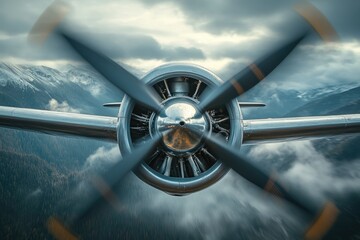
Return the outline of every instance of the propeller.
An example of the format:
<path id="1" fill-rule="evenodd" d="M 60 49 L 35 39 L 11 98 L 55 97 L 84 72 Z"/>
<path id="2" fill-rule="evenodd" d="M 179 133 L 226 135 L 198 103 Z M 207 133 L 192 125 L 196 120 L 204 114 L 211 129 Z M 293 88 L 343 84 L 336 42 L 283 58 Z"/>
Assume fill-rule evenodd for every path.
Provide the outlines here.
<path id="1" fill-rule="evenodd" d="M 91 47 L 78 37 L 77 37 L 64 27 L 59 25 L 62 19 L 68 10 L 67 5 L 61 2 L 56 2 L 48 7 L 35 24 L 31 31 L 29 40 L 33 42 L 40 42 L 44 40 L 51 31 L 64 40 L 87 62 L 106 79 L 137 102 L 138 104 L 148 108 L 156 112 L 160 112 L 162 108 L 157 94 L 155 90 L 145 84 L 136 77 L 114 61 L 97 50 L 93 47 Z"/>
<path id="2" fill-rule="evenodd" d="M 161 111 L 163 107 L 160 102 L 158 94 L 154 90 L 107 56 L 89 45 L 84 40 L 72 33 L 63 25 L 59 25 L 67 10 L 66 4 L 56 2 L 45 11 L 34 26 L 30 34 L 30 40 L 42 41 L 51 31 L 70 45 L 72 49 L 76 52 L 106 79 L 133 99 L 137 103 L 157 113 Z M 308 200 L 305 196 L 291 192 L 272 174 L 268 173 L 238 153 L 232 148 L 215 136 L 201 134 L 195 130 L 191 130 L 195 133 L 204 136 L 206 147 L 220 160 L 250 182 L 267 192 L 290 203 L 300 209 L 312 219 L 316 218 L 306 233 L 306 239 L 319 239 L 328 231 L 335 221 L 338 211 L 335 205 L 327 202 L 320 212 L 317 205 Z M 308 31 L 304 31 L 290 39 L 278 48 L 260 58 L 238 73 L 219 87 L 213 89 L 207 93 L 199 104 L 199 108 L 202 113 L 215 107 L 224 105 L 233 99 L 249 90 L 269 75 L 293 50 L 308 34 Z M 106 174 L 93 177 L 91 181 L 94 191 L 90 198 L 85 199 L 80 209 L 76 211 L 70 221 L 70 225 L 75 225 L 85 218 L 100 202 L 102 196 L 116 209 L 121 208 L 118 199 L 111 189 L 118 184 L 125 175 L 150 156 L 158 145 L 163 135 L 159 134 L 146 140 L 129 154 L 125 155 L 123 159 L 114 165 Z M 326 39 L 326 33 L 333 30 L 330 25 L 323 24 L 325 20 L 321 16 L 316 18 L 317 11 L 311 12 L 302 8 L 297 10 L 321 36 Z M 74 235 L 59 221 L 55 217 L 51 217 L 48 222 L 49 231 L 59 239 L 77 239 Z M 323 30 L 325 25 L 328 30 Z"/>
<path id="3" fill-rule="evenodd" d="M 303 28 L 290 38 L 283 45 L 271 52 L 263 56 L 241 71 L 237 73 L 227 81 L 221 85 L 221 86 L 210 91 L 203 97 L 200 107 L 201 112 L 226 104 L 231 100 L 241 95 L 253 87 L 268 76 L 292 51 L 302 40 L 310 34 L 310 29 L 314 30 L 325 42 L 336 42 L 339 38 L 335 30 L 322 13 L 314 6 L 310 2 L 294 5 L 295 11 L 307 22 L 310 27 Z"/>
<path id="4" fill-rule="evenodd" d="M 92 48 L 88 46 L 83 42 L 73 36 L 68 32 L 62 28 L 58 28 L 56 32 L 65 40 L 69 43 L 76 52 L 96 70 L 109 81 L 136 101 L 138 104 L 148 108 L 156 112 L 161 112 L 162 107 L 155 91 L 129 72 L 109 58 Z"/>
<path id="5" fill-rule="evenodd" d="M 100 176 L 96 175 L 92 177 L 89 181 L 93 187 L 90 196 L 84 199 L 81 203 L 80 209 L 75 210 L 75 212 L 67 223 L 71 226 L 73 226 L 79 223 L 87 217 L 91 211 L 97 207 L 101 203 L 103 197 L 115 210 L 121 210 L 121 205 L 116 195 L 112 190 L 126 175 L 128 173 L 134 169 L 143 161 L 149 157 L 154 152 L 163 136 L 164 137 L 172 131 L 170 130 L 164 132 L 161 134 L 157 134 L 152 137 L 149 137 L 140 144 L 130 153 L 126 155 L 109 169 L 106 173 Z M 66 239 L 70 237 L 62 238 L 64 231 L 66 236 L 75 236 L 55 217 L 53 216 L 48 219 L 48 230 L 58 239 Z"/>
<path id="6" fill-rule="evenodd" d="M 301 41 L 307 34 L 307 32 L 304 32 L 295 37 L 291 39 L 282 46 L 268 54 L 259 59 L 235 75 L 219 87 L 214 89 L 206 94 L 203 99 L 199 105 L 201 112 L 226 104 L 226 103 L 244 93 L 253 87 L 261 81 L 273 71 L 291 52 Z"/>
<path id="7" fill-rule="evenodd" d="M 217 136 L 212 134 L 202 134 L 193 128 L 191 131 L 198 135 L 205 137 L 205 145 L 217 158 L 244 178 L 255 185 L 262 189 L 266 192 L 276 197 L 284 200 L 301 210 L 311 219 L 315 219 L 310 225 L 305 234 L 306 239 L 321 239 L 333 225 L 339 212 L 335 205 L 329 201 L 323 206 L 321 207 L 308 199 L 305 194 L 301 194 L 298 192 L 290 192 L 276 177 L 276 173 L 270 174 L 263 170 L 255 164 L 240 154 L 238 152 Z"/>

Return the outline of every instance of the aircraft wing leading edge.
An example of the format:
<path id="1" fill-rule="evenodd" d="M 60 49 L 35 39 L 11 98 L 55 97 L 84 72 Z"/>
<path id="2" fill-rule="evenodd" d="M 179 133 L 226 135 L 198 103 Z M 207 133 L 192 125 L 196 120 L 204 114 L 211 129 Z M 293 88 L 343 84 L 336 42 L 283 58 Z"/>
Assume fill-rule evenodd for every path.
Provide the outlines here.
<path id="1" fill-rule="evenodd" d="M 242 122 L 244 131 L 243 144 L 257 144 L 267 142 L 281 142 L 309 138 L 316 138 L 327 137 L 346 134 L 360 133 L 360 114 L 351 114 L 347 115 L 334 115 L 322 116 L 300 117 L 285 118 L 263 119 L 243 120 Z"/>
<path id="2" fill-rule="evenodd" d="M 112 117 L 91 115 L 75 113 L 59 112 L 52 111 L 31 109 L 0 106 L 0 126 L 27 130 L 41 132 L 53 135 L 68 135 L 81 136 L 93 138 L 102 139 L 113 141 L 117 141 L 117 129 L 118 117 Z"/>

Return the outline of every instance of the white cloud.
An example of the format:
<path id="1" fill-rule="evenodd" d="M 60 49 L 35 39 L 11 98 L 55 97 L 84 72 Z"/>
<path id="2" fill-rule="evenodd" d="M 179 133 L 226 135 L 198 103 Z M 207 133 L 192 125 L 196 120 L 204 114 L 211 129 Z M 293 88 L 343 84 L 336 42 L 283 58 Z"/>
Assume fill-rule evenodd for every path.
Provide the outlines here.
<path id="1" fill-rule="evenodd" d="M 119 149 L 117 145 L 110 147 L 103 146 L 99 147 L 96 151 L 89 156 L 87 158 L 84 165 L 85 168 L 102 168 L 103 166 L 107 166 L 113 164 L 117 162 L 121 159 L 121 155 Z"/>
<path id="2" fill-rule="evenodd" d="M 265 167 L 275 166 L 268 160 L 283 161 L 277 164 L 281 166 L 290 161 L 291 163 L 287 169 L 281 171 L 280 176 L 283 180 L 295 189 L 300 189 L 315 198 L 325 200 L 329 197 L 329 194 L 345 194 L 360 189 L 360 159 L 347 162 L 339 162 L 328 159 L 321 153 L 316 150 L 311 141 L 300 141 L 285 143 L 265 144 L 254 147 L 249 154 L 250 158 Z M 286 158 L 281 157 L 286 155 Z"/>
<path id="3" fill-rule="evenodd" d="M 295 217 L 296 213 L 292 214 L 288 208 L 266 196 L 255 187 L 231 170 L 226 176 L 217 183 L 206 189 L 186 196 L 178 197 L 172 196 L 157 190 L 151 191 L 150 199 L 144 202 L 148 194 L 144 192 L 144 198 L 141 198 L 136 201 L 132 200 L 131 204 L 135 211 L 140 214 L 145 211 L 149 211 L 157 213 L 163 217 L 169 216 L 169 221 L 173 220 L 172 216 L 176 216 L 176 222 L 179 228 L 192 233 L 200 233 L 202 239 L 214 240 L 229 237 L 227 233 L 242 233 L 242 236 L 252 236 L 252 239 L 263 239 L 265 234 L 268 239 L 283 239 L 287 237 L 290 231 L 294 231 L 298 227 L 302 227 L 301 222 Z M 166 218 L 162 221 L 166 222 Z"/>
<path id="4" fill-rule="evenodd" d="M 287 80 L 279 82 L 279 88 L 302 90 L 332 85 L 352 84 L 355 86 L 359 86 L 359 80 L 360 70 L 358 67 L 360 64 L 360 41 L 352 41 L 348 42 L 327 44 L 305 45 L 300 49 L 302 53 L 294 56 L 288 64 L 280 67 L 282 71 L 277 76 Z"/>
<path id="5" fill-rule="evenodd" d="M 53 111 L 66 112 L 78 113 L 81 112 L 77 109 L 70 106 L 67 102 L 68 101 L 59 102 L 55 99 L 51 99 L 46 107 L 49 110 Z"/>

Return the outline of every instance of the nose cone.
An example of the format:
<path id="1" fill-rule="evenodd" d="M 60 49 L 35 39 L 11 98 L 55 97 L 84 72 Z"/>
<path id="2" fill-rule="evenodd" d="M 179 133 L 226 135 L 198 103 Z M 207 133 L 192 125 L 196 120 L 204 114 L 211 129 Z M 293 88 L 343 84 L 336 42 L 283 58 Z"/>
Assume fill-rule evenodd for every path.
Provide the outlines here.
<path id="1" fill-rule="evenodd" d="M 164 145 L 171 151 L 175 153 L 182 153 L 191 152 L 198 148 L 201 144 L 202 136 L 193 133 L 191 129 L 195 130 L 198 132 L 204 133 L 208 128 L 209 124 L 206 117 L 199 112 L 196 103 L 182 99 L 175 99 L 164 106 L 164 110 L 157 116 L 155 126 L 158 132 L 162 132 L 166 130 L 173 129 L 171 133 L 165 135 L 163 139 Z"/>

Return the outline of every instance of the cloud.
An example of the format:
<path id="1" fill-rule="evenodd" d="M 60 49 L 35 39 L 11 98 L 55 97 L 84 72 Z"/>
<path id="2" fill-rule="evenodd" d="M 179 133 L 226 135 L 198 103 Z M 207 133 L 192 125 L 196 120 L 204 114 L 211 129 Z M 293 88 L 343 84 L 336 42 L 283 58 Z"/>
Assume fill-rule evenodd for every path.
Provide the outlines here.
<path id="1" fill-rule="evenodd" d="M 299 95 L 304 94 L 308 91 L 313 91 L 317 89 L 319 93 L 335 89 L 341 92 L 340 89 L 346 90 L 360 86 L 359 78 L 360 70 L 358 67 L 360 64 L 360 41 L 354 41 L 347 42 L 328 44 L 319 43 L 315 44 L 308 44 L 305 42 L 297 48 L 269 75 L 255 87 L 242 96 L 242 100 L 261 101 L 268 103 L 275 97 L 277 93 L 294 91 L 294 93 Z M 240 60 L 234 60 L 221 70 L 218 75 L 225 80 L 230 78 L 249 64 L 246 60 L 238 59 Z M 286 99 L 278 99 L 283 102 Z"/>
<path id="2" fill-rule="evenodd" d="M 288 183 L 290 188 L 296 189 L 300 189 L 306 193 L 310 194 L 313 198 L 324 200 L 333 195 L 345 195 L 360 189 L 360 160 L 356 160 L 344 162 L 333 161 L 327 158 L 315 148 L 313 142 L 309 141 L 301 141 L 297 142 L 290 142 L 286 144 L 279 143 L 273 144 L 267 144 L 256 146 L 250 150 L 249 157 L 266 169 L 273 169 L 278 172 L 285 183 Z"/>
<path id="3" fill-rule="evenodd" d="M 263 193 L 256 187 L 231 170 L 226 176 L 217 183 L 206 189 L 190 195 L 179 197 L 174 197 L 144 185 L 139 180 L 131 179 L 134 185 L 130 189 L 141 189 L 127 195 L 132 214 L 142 216 L 149 213 L 152 219 L 161 219 L 161 226 L 166 228 L 168 223 L 172 227 L 175 220 L 177 228 L 194 236 L 204 239 L 230 239 L 234 238 L 243 239 L 300 239 L 309 222 L 303 219 L 299 213 L 285 204 L 279 203 Z M 344 162 L 336 162 L 327 158 L 318 150 L 314 147 L 314 143 L 309 141 L 302 141 L 283 144 L 264 144 L 253 147 L 247 155 L 250 160 L 260 165 L 269 172 L 272 168 L 278 171 L 278 175 L 287 186 L 301 192 L 316 202 L 320 203 L 325 199 L 340 196 L 345 200 L 348 193 L 359 192 L 360 186 L 360 159 Z"/>
<path id="4" fill-rule="evenodd" d="M 237 32 L 235 33 L 251 31 L 254 26 L 267 23 L 279 12 L 289 7 L 294 1 L 279 0 L 268 4 L 260 0 L 250 1 L 238 1 L 234 0 L 226 1 L 216 1 L 211 4 L 204 0 L 187 0 L 176 2 L 176 3 L 187 17 L 188 24 L 191 24 L 195 29 L 207 31 L 214 34 L 220 34 L 226 32 Z M 154 1 L 147 0 L 143 0 L 141 1 L 150 6 L 154 4 Z M 165 2 L 160 0 L 161 1 L 155 1 L 159 4 Z"/>
<path id="5" fill-rule="evenodd" d="M 238 0 L 216 1 L 209 5 L 206 0 L 185 0 L 174 3 L 181 9 L 182 13 L 186 15 L 187 22 L 196 29 L 215 34 L 232 33 L 246 33 L 260 27 L 265 27 L 278 33 L 288 32 L 289 28 L 286 26 L 289 22 L 289 17 L 297 18 L 297 14 L 292 10 L 294 5 L 302 1 L 293 0 L 289 1 L 285 0 L 278 0 L 268 3 L 261 0 L 248 1 L 244 0 Z M 340 2 L 334 1 L 321 2 L 323 1 L 311 1 L 319 9 L 340 34 L 346 37 L 351 36 L 360 37 L 360 32 L 356 24 L 360 18 L 357 13 L 360 3 L 349 0 Z M 164 4 L 168 1 L 160 0 L 155 1 L 149 0 L 140 0 L 148 6 L 154 6 L 154 3 L 159 4 Z M 285 25 L 283 19 L 287 19 Z"/>
<path id="6" fill-rule="evenodd" d="M 132 212 L 142 213 L 151 212 L 151 217 L 158 214 L 164 224 L 171 224 L 176 218 L 177 227 L 183 231 L 193 234 L 200 234 L 201 239 L 226 239 L 230 238 L 249 239 L 264 239 L 265 235 L 267 239 L 285 239 L 291 236 L 300 236 L 301 231 L 306 227 L 297 213 L 273 200 L 259 191 L 258 189 L 235 173 L 231 170 L 222 180 L 210 187 L 200 192 L 194 193 L 190 195 L 179 197 L 169 196 L 168 194 L 154 190 L 149 193 L 145 187 L 143 196 L 130 200 L 133 208 Z"/>
<path id="7" fill-rule="evenodd" d="M 53 111 L 66 112 L 78 113 L 81 112 L 77 109 L 70 106 L 67 102 L 68 101 L 59 102 L 55 99 L 51 99 L 46 107 L 49 110 Z"/>
<path id="8" fill-rule="evenodd" d="M 154 38 L 148 35 L 130 34 L 102 34 L 96 37 L 94 42 L 99 42 L 98 46 L 103 46 L 104 51 L 109 54 L 110 57 L 117 59 L 130 59 L 134 58 L 145 59 L 163 59 L 168 61 L 190 59 L 201 59 L 205 58 L 204 54 L 201 49 L 193 47 L 169 46 L 163 46 Z M 106 44 L 102 45 L 102 41 L 99 39 L 107 39 Z"/>
<path id="9" fill-rule="evenodd" d="M 37 188 L 37 189 L 33 191 L 27 195 L 26 199 L 33 198 L 35 198 L 43 194 L 43 190 L 41 188 Z"/>
<path id="10" fill-rule="evenodd" d="M 0 18 L 0 22 L 2 23 L 0 27 L 0 33 L 9 36 L 13 36 L 17 35 L 26 34 L 31 29 L 32 25 L 36 20 L 37 18 L 46 7 L 43 0 L 32 1 L 31 3 L 23 0 L 7 1 L 1 1 Z"/>
<path id="11" fill-rule="evenodd" d="M 102 146 L 100 147 L 93 153 L 89 156 L 87 158 L 84 165 L 84 168 L 103 168 L 117 162 L 121 159 L 121 155 L 119 149 L 117 145 L 110 147 L 106 146 Z"/>

